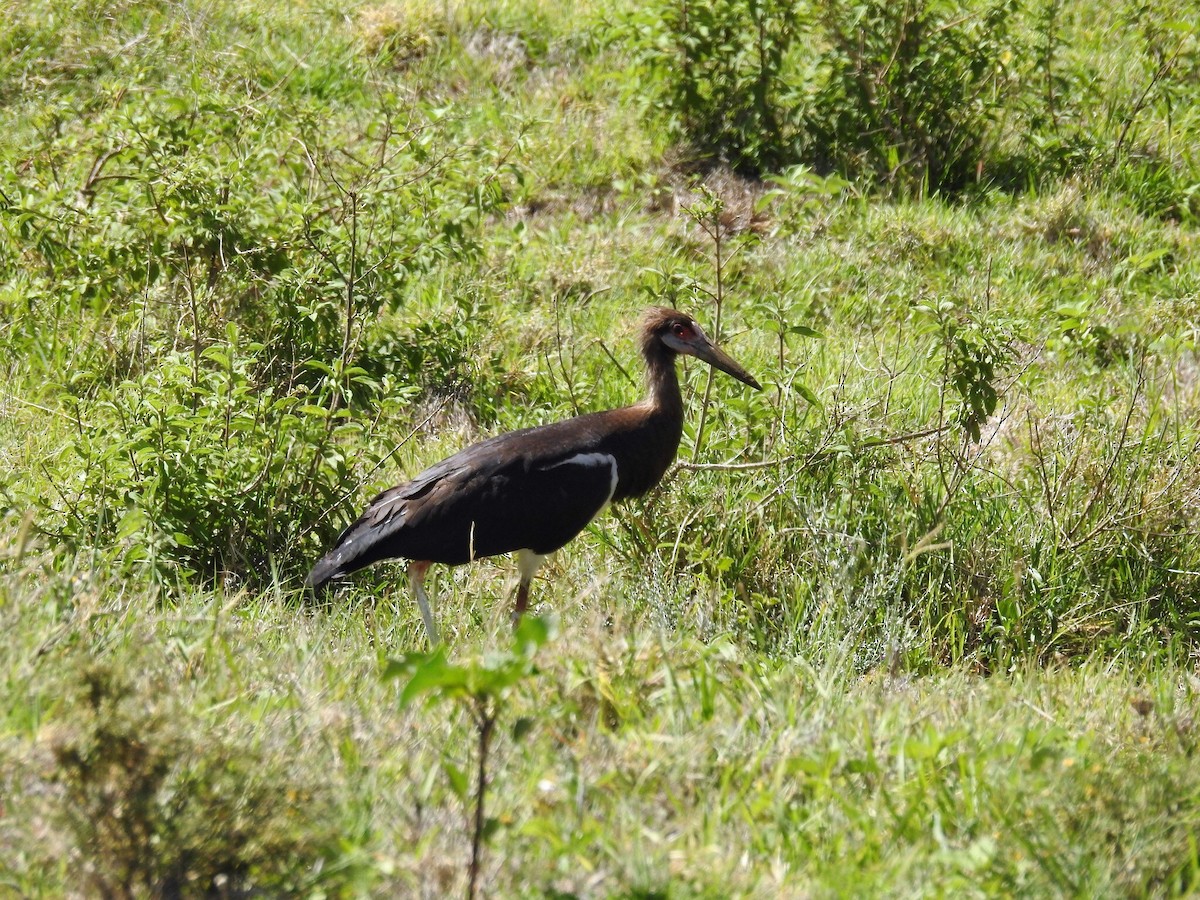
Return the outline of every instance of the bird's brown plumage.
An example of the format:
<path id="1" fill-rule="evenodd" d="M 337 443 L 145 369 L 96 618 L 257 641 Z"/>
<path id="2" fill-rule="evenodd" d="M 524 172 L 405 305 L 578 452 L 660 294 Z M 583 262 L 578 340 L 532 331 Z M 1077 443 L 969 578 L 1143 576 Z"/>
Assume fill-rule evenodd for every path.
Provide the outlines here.
<path id="1" fill-rule="evenodd" d="M 467 448 L 419 474 L 411 482 L 380 493 L 311 571 L 305 584 L 317 590 L 333 579 L 383 559 L 399 557 L 422 563 L 464 564 L 476 558 L 526 550 L 540 558 L 560 548 L 578 534 L 605 505 L 646 493 L 658 483 L 673 460 L 682 435 L 683 408 L 675 362 L 680 353 L 697 356 L 757 389 L 760 384 L 713 344 L 690 317 L 673 309 L 651 308 L 641 318 L 641 350 L 647 366 L 648 396 L 638 404 L 499 435 Z M 523 572 L 520 608 L 528 594 L 528 579 Z"/>

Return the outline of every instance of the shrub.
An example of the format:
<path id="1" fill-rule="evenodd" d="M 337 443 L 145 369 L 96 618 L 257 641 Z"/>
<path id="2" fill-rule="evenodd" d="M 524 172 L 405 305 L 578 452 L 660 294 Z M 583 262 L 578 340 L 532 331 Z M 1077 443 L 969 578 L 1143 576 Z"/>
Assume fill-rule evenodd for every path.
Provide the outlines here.
<path id="1" fill-rule="evenodd" d="M 0 248 L 18 254 L 25 266 L 0 296 L 15 326 L 1 338 L 18 356 L 38 357 L 49 378 L 63 381 L 66 414 L 75 421 L 68 443 L 46 468 L 58 506 L 38 526 L 71 549 L 115 550 L 120 568 L 147 568 L 169 585 L 179 577 L 235 578 L 259 585 L 294 569 L 334 528 L 330 513 L 353 487 L 349 482 L 385 452 L 372 440 L 379 422 L 406 406 L 425 384 L 414 367 L 444 351 L 461 361 L 471 358 L 460 334 L 413 335 L 410 341 L 379 338 L 380 315 L 403 306 L 416 275 L 445 260 L 472 257 L 478 222 L 500 202 L 498 157 L 485 147 L 460 148 L 449 133 L 454 125 L 407 110 L 400 125 L 396 98 L 384 95 L 351 131 L 327 138 L 300 105 L 286 132 L 275 128 L 272 112 L 230 116 L 231 97 L 195 101 L 164 90 L 113 111 L 92 136 L 65 135 L 48 122 L 22 176 L 0 175 Z M 57 171 L 78 168 L 83 188 L 66 189 Z"/>
<path id="2" fill-rule="evenodd" d="M 1018 3 L 1002 0 L 978 8 L 956 0 L 923 0 L 898 4 L 880 0 L 819 0 L 814 4 L 817 38 L 823 46 L 817 90 L 805 117 L 806 153 L 819 168 L 840 170 L 894 186 L 900 194 L 955 193 L 972 181 L 998 136 L 997 127 L 1013 86 L 1006 61 L 1015 52 L 1011 26 Z"/>
<path id="3" fill-rule="evenodd" d="M 59 458 L 54 482 L 63 487 L 64 520 L 56 536 L 75 549 L 116 547 L 119 565 L 128 570 L 147 570 L 168 581 L 197 575 L 206 580 L 234 575 L 260 587 L 272 579 L 273 558 L 285 569 L 304 545 L 299 539 L 334 505 L 351 468 L 342 444 L 369 444 L 368 425 L 347 416 L 340 383 L 372 388 L 372 401 L 381 391 L 359 368 L 327 368 L 316 387 L 279 390 L 253 378 L 264 349 L 259 343 L 239 346 L 232 326 L 230 344 L 205 348 L 198 361 L 185 353 L 168 353 L 150 373 L 120 383 L 97 402 L 77 407 L 80 422 L 70 454 Z M 78 482 L 73 496 L 64 487 Z"/>
<path id="4" fill-rule="evenodd" d="M 799 25 L 795 4 L 786 0 L 713 0 L 709 2 L 661 2 L 660 6 L 640 26 L 651 42 L 648 54 L 662 77 L 661 104 L 670 116 L 676 132 L 702 155 L 714 157 L 740 170 L 754 172 L 776 170 L 794 161 L 798 155 L 800 98 L 793 91 L 785 69 Z"/>
<path id="5" fill-rule="evenodd" d="M 775 171 L 796 163 L 890 186 L 902 194 L 960 191 L 974 176 L 994 139 L 1011 82 L 1005 60 L 1014 55 L 1010 26 L 1017 3 L 1003 0 L 975 11 L 963 3 L 935 0 L 898 4 L 877 0 L 818 0 L 802 5 L 776 0 L 720 0 L 716 2 L 662 2 L 654 12 L 635 20 L 646 59 L 662 81 L 659 104 L 668 114 L 678 136 L 700 154 L 753 173 Z"/>
<path id="6" fill-rule="evenodd" d="M 174 702 L 176 684 L 135 678 L 106 662 L 80 662 L 76 682 L 65 685 L 71 694 L 59 724 L 47 728 L 46 739 L 54 763 L 49 779 L 60 788 L 58 818 L 65 826 L 77 864 L 70 872 L 87 894 L 112 898 L 191 896 L 238 897 L 260 894 L 293 895 L 335 886 L 337 870 L 322 874 L 323 862 L 337 857 L 338 838 L 329 798 L 319 787 L 295 782 L 273 761 L 222 736 L 207 724 L 194 721 Z"/>

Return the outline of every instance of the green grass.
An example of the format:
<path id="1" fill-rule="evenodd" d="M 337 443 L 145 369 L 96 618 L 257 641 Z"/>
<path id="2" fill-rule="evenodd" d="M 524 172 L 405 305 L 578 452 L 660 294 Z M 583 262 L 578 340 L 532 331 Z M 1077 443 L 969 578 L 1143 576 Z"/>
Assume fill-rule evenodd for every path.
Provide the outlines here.
<path id="1" fill-rule="evenodd" d="M 528 716 L 534 725 L 518 746 L 503 729 L 493 757 L 491 811 L 502 824 L 492 843 L 484 881 L 499 893 L 558 891 L 606 895 L 662 890 L 673 895 L 794 894 L 1054 893 L 1171 892 L 1195 884 L 1195 675 L 1178 666 L 1015 666 L 1007 675 L 981 678 L 959 668 L 919 677 L 885 665 L 863 676 L 852 671 L 853 633 L 823 628 L 824 654 L 776 659 L 739 648 L 735 634 L 700 642 L 682 629 L 663 632 L 646 616 L 591 612 L 586 597 L 563 601 L 564 631 L 541 658 L 541 671 L 503 706 L 503 726 Z M 6 652 L 7 687 L 15 701 L 6 717 L 5 780 L 29 793 L 7 818 L 8 880 L 22 893 L 50 892 L 81 877 L 72 838 L 100 825 L 61 826 L 56 791 L 33 790 L 67 742 L 89 726 L 76 698 L 95 669 L 128 685 L 127 713 L 142 745 L 158 751 L 181 735 L 192 742 L 171 777 L 222 770 L 233 754 L 253 765 L 246 790 L 278 790 L 267 803 L 239 813 L 274 829 L 291 816 L 287 847 L 326 853 L 326 869 L 289 872 L 301 885 L 382 895 L 461 887 L 467 842 L 465 817 L 441 766 L 469 769 L 470 726 L 449 707 L 398 709 L 395 689 L 379 679 L 379 655 L 412 639 L 420 624 L 411 610 L 381 605 L 301 614 L 272 598 L 194 596 L 170 610 L 64 590 L 61 598 L 28 597 L 17 625 L 28 638 Z M 503 640 L 506 616 L 488 610 L 480 627 L 454 639 L 455 655 L 468 656 Z M 219 804 L 200 809 L 185 812 L 237 816 Z M 70 602 L 67 620 L 54 609 Z"/>
<path id="2" fill-rule="evenodd" d="M 295 589 L 306 568 L 372 494 L 486 435 L 633 401 L 641 389 L 631 323 L 646 304 L 671 303 L 714 323 L 716 246 L 696 220 L 722 216 L 721 341 L 766 387 L 758 394 L 718 375 L 698 447 L 705 370 L 686 366 L 687 423 L 679 463 L 658 492 L 602 517 L 543 569 L 532 598 L 558 632 L 502 701 L 491 759 L 483 890 L 496 896 L 1189 895 L 1199 880 L 1196 766 L 1200 563 L 1200 404 L 1196 40 L 1182 8 L 1058 8 L 1054 60 L 1003 60 L 1021 75 L 977 183 L 957 197 L 895 199 L 890 186 L 793 169 L 759 181 L 701 161 L 674 128 L 643 26 L 656 9 L 620 3 L 358 4 L 131 3 L 86 9 L 40 0 L 0 26 L 0 317 L 0 679 L 0 891 L 19 896 L 439 896 L 466 890 L 476 733 L 466 707 L 402 703 L 385 663 L 424 645 L 399 565 L 365 571 L 327 607 L 303 603 Z M 452 661 L 487 661 L 508 644 L 513 565 L 496 559 L 430 578 Z M 1017 12 L 1015 49 L 1045 40 L 1049 6 Z"/>

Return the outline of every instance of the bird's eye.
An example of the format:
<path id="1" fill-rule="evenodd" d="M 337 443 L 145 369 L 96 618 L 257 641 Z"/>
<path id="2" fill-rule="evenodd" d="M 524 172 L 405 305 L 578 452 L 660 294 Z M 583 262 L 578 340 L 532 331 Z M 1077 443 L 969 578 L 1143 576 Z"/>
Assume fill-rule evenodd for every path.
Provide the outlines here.
<path id="1" fill-rule="evenodd" d="M 675 323 L 672 329 L 674 336 L 680 339 L 689 339 L 691 336 L 691 329 L 686 325 L 682 323 Z"/>

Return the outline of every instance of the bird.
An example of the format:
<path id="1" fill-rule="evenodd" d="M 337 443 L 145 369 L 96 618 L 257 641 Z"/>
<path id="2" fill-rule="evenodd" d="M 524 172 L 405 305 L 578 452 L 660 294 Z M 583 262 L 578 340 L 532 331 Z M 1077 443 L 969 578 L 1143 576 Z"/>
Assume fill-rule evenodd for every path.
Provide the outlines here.
<path id="1" fill-rule="evenodd" d="M 431 564 L 462 565 L 478 559 L 516 552 L 520 578 L 513 616 L 515 624 L 528 609 L 531 580 L 545 559 L 573 539 L 608 505 L 646 494 L 659 483 L 675 457 L 682 438 L 684 410 L 676 363 L 680 355 L 695 357 L 759 391 L 761 384 L 709 338 L 693 317 L 672 308 L 650 307 L 639 318 L 640 350 L 645 363 L 647 395 L 636 404 L 497 435 L 468 447 L 429 468 L 408 482 L 381 492 L 314 565 L 304 584 L 313 593 L 323 592 L 333 581 L 384 559 L 406 558 L 411 592 L 419 607 L 431 645 L 439 644 L 438 629 L 423 585 Z"/>

